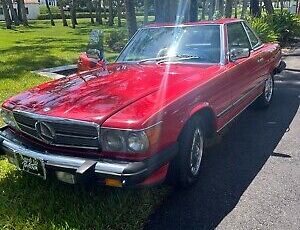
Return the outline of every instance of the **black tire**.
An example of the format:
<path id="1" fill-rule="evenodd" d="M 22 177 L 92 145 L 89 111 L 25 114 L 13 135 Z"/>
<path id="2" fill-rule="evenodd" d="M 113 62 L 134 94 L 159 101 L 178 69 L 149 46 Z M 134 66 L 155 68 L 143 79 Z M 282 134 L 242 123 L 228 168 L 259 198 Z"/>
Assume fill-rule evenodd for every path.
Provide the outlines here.
<path id="1" fill-rule="evenodd" d="M 274 76 L 272 75 L 271 74 L 265 82 L 265 84 L 263 92 L 257 99 L 255 102 L 255 107 L 259 109 L 263 109 L 268 107 L 271 103 L 273 98 L 274 90 Z M 270 87 L 272 88 L 269 88 Z"/>
<path id="2" fill-rule="evenodd" d="M 205 151 L 205 123 L 201 120 L 200 116 L 195 116 L 189 120 L 185 126 L 178 140 L 179 144 L 179 150 L 177 155 L 171 163 L 170 167 L 169 178 L 173 185 L 186 188 L 190 186 L 196 182 L 199 176 L 201 169 L 203 156 Z M 201 151 L 200 163 L 197 157 L 197 151 L 198 147 L 203 149 Z M 197 146 L 195 144 L 195 138 L 199 142 Z M 202 139 L 202 143 L 200 143 L 200 139 Z"/>

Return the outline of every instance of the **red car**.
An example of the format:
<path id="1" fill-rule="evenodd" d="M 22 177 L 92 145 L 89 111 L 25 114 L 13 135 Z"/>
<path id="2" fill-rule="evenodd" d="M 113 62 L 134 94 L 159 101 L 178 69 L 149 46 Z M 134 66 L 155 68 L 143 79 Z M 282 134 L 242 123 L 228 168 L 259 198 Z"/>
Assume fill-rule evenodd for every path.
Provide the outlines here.
<path id="1" fill-rule="evenodd" d="M 62 181 L 70 183 L 85 181 L 95 181 L 106 185 L 119 187 L 149 185 L 161 182 L 168 177 L 180 186 L 189 186 L 197 180 L 207 140 L 219 132 L 254 101 L 260 107 L 270 106 L 274 89 L 273 75 L 284 69 L 285 65 L 281 60 L 281 50 L 278 44 L 263 44 L 246 22 L 235 19 L 224 19 L 215 21 L 205 21 L 181 25 L 165 24 L 153 24 L 140 29 L 130 41 L 113 64 L 108 64 L 105 68 L 99 67 L 64 78 L 46 83 L 13 97 L 4 102 L 2 106 L 2 116 L 7 125 L 0 130 L 0 146 L 10 161 L 20 169 L 45 179 L 52 174 Z"/>

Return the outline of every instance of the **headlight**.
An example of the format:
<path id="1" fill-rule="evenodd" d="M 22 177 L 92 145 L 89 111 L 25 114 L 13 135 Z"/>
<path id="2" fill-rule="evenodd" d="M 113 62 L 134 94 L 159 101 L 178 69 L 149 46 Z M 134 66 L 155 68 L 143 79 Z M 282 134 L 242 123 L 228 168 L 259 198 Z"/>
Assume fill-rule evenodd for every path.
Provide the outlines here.
<path id="1" fill-rule="evenodd" d="M 147 136 L 145 132 L 143 131 L 132 131 L 122 130 L 106 129 L 102 129 L 101 134 L 101 139 L 102 147 L 103 151 L 116 152 L 126 152 L 141 153 L 147 151 L 149 146 L 149 141 Z"/>
<path id="2" fill-rule="evenodd" d="M 17 125 L 13 115 L 13 112 L 9 110 L 2 108 L 1 111 L 1 116 L 3 120 L 6 124 L 15 128 L 17 128 Z"/>

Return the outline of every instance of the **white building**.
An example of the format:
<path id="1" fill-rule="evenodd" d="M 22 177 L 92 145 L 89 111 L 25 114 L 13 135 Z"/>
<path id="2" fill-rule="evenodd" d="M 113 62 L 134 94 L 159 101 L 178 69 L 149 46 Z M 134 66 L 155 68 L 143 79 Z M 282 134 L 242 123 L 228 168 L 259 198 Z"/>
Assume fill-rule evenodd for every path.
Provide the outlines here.
<path id="1" fill-rule="evenodd" d="M 57 6 L 57 0 L 48 0 L 49 5 L 52 6 Z M 39 0 L 40 5 L 46 5 L 46 0 Z"/>
<path id="2" fill-rule="evenodd" d="M 26 13 L 27 15 L 27 19 L 37 19 L 40 13 L 39 5 L 39 1 L 37 0 L 24 0 L 25 4 Z M 0 7 L 0 20 L 5 20 L 3 12 L 3 9 L 1 5 Z M 17 13 L 17 5 L 18 4 L 14 3 L 14 8 Z"/>

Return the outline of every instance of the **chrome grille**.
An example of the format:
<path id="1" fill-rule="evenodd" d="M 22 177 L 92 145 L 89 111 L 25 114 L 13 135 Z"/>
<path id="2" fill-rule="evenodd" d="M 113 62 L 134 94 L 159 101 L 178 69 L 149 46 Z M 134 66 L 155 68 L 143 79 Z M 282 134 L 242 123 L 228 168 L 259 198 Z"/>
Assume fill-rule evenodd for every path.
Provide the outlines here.
<path id="1" fill-rule="evenodd" d="M 98 126 L 97 124 L 81 121 L 72 120 L 60 118 L 56 118 L 40 115 L 30 113 L 21 111 L 14 111 L 14 117 L 21 131 L 26 134 L 48 144 L 56 146 L 70 147 L 75 148 L 80 148 L 99 149 L 99 141 Z M 37 123 L 41 123 L 50 130 L 49 134 L 53 135 L 53 139 L 49 140 L 45 139 L 37 127 Z"/>

